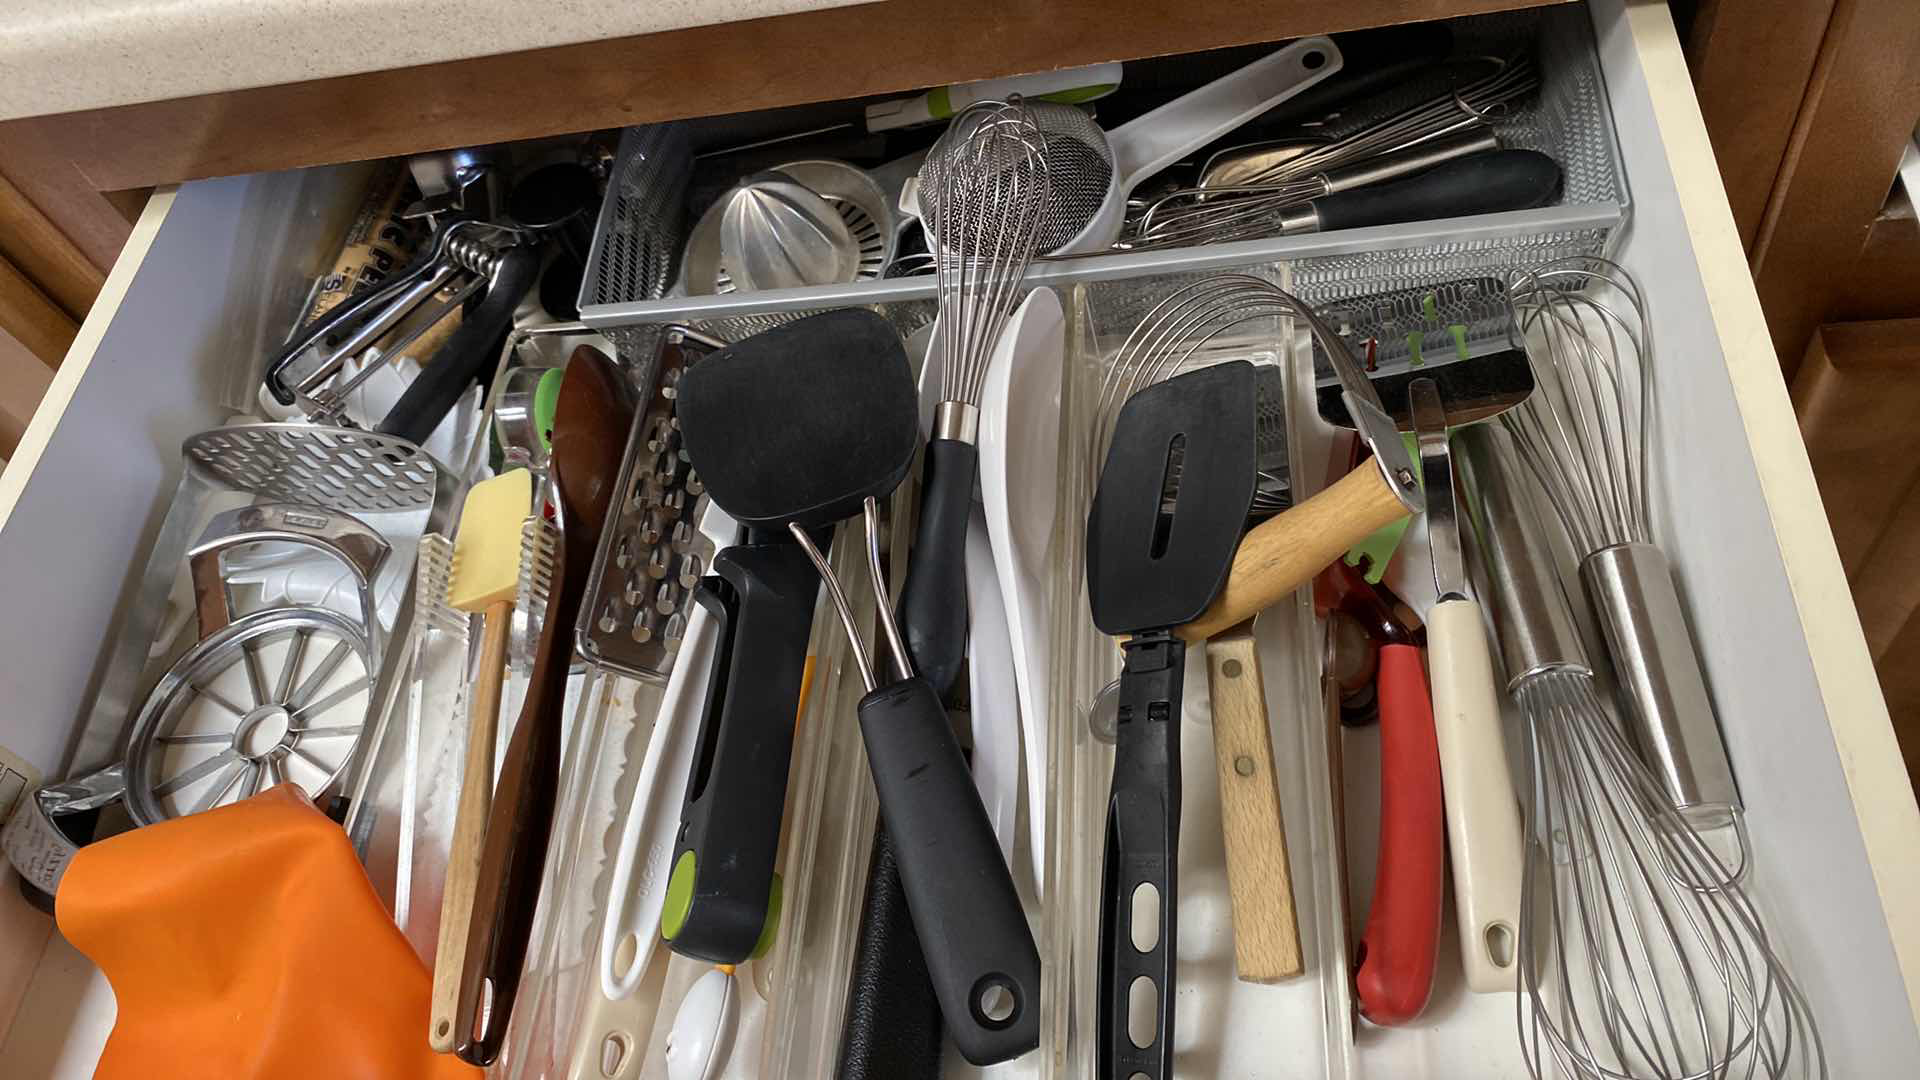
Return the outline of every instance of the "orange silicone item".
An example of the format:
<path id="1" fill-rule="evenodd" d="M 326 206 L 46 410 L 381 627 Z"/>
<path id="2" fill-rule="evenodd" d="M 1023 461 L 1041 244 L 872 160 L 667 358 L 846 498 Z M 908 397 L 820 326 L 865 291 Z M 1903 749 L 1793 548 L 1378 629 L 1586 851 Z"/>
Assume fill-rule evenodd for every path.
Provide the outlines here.
<path id="1" fill-rule="evenodd" d="M 98 1080 L 255 1080 L 416 1080 L 480 1080 L 481 1071 L 428 1047 L 430 977 L 372 888 L 343 831 L 289 783 L 242 802 L 121 834 L 79 850 L 56 894 L 57 923 L 64 935 L 105 973 L 117 998 L 118 1016 L 95 1073 Z"/>

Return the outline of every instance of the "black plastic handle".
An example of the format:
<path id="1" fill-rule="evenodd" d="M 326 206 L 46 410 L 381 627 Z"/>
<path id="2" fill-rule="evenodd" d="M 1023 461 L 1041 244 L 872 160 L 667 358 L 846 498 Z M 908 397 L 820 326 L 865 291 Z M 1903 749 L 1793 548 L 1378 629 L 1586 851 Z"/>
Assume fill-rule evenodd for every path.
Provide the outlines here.
<path id="1" fill-rule="evenodd" d="M 1185 643 L 1163 632 L 1134 637 L 1126 643 L 1117 726 L 1117 746 L 1108 815 L 1102 892 L 1098 1054 L 1100 1078 L 1173 1080 L 1178 836 L 1181 812 L 1180 739 Z M 1135 1041 L 1129 1023 L 1134 985 L 1143 978 L 1154 984 L 1157 1017 L 1152 1037 L 1143 1045 Z M 1135 894 L 1144 884 L 1156 890 L 1154 926 L 1134 927 Z"/>
<path id="2" fill-rule="evenodd" d="M 1411 178 L 1331 195 L 1312 201 L 1321 231 L 1401 223 L 1533 208 L 1550 202 L 1560 186 L 1561 169 L 1553 159 L 1534 150 L 1504 149 L 1450 161 Z"/>
<path id="3" fill-rule="evenodd" d="M 968 612 L 964 567 L 964 550 L 978 461 L 975 445 L 951 439 L 932 439 L 926 447 L 917 532 L 898 609 L 898 621 L 915 670 L 942 699 L 952 688 L 964 660 L 967 636 Z"/>
<path id="4" fill-rule="evenodd" d="M 469 385 L 488 372 L 497 361 L 502 338 L 510 329 L 515 309 L 537 279 L 540 266 L 540 252 L 530 245 L 507 249 L 481 302 L 466 313 L 460 326 L 419 373 L 377 428 L 380 432 L 420 444 L 429 437 Z"/>
<path id="5" fill-rule="evenodd" d="M 719 620 L 719 637 L 672 865 L 674 883 L 686 882 L 685 903 L 663 912 L 662 932 L 674 952 L 715 963 L 739 963 L 754 955 L 766 936 L 775 884 L 775 869 L 801 684 L 819 579 L 800 545 L 786 541 L 734 546 L 721 551 L 693 594 Z"/>
<path id="6" fill-rule="evenodd" d="M 984 1066 L 1016 1057 L 1038 1046 L 1040 1021 L 1040 959 L 1008 867 L 939 697 L 924 679 L 912 678 L 874 691 L 859 702 L 858 713 L 883 817 L 894 841 L 902 882 L 945 1023 L 960 1053 L 971 1063 Z"/>
<path id="7" fill-rule="evenodd" d="M 871 854 L 857 948 L 852 968 L 846 1012 L 834 1076 L 839 1080 L 941 1080 L 942 1038 L 941 1013 L 900 878 L 896 850 L 883 820 L 876 830 Z"/>

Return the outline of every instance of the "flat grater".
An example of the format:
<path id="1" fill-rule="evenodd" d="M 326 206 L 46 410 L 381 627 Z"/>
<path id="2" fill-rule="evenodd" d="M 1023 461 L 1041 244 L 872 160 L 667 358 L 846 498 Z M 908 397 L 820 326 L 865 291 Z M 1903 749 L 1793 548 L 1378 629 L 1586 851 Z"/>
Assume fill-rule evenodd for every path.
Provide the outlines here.
<path id="1" fill-rule="evenodd" d="M 675 407 L 677 382 L 690 363 L 722 347 L 724 343 L 679 325 L 665 328 L 653 369 L 652 382 L 629 436 L 616 490 L 621 493 L 608 527 L 600 538 L 578 632 L 579 652 L 591 665 L 664 686 L 684 635 L 691 592 L 711 563 L 715 546 L 698 530 L 696 509 L 705 487 L 685 455 Z"/>

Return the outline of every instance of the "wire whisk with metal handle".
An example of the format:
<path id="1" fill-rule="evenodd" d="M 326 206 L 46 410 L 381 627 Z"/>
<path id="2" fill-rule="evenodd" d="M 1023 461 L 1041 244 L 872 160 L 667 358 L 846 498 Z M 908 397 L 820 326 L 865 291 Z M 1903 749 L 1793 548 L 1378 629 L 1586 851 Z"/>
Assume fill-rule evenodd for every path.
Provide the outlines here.
<path id="1" fill-rule="evenodd" d="M 942 387 L 925 456 L 916 540 L 900 600 L 899 619 L 915 667 L 941 695 L 952 686 L 964 659 L 967 624 L 964 547 L 978 462 L 979 401 L 995 346 L 1019 296 L 1022 277 L 1035 253 L 1049 192 L 1048 147 L 1030 108 L 1017 99 L 979 103 L 961 112 L 930 152 L 918 176 L 919 197 L 934 259 L 939 322 L 934 347 L 944 350 Z"/>
<path id="2" fill-rule="evenodd" d="M 1527 401 L 1500 416 L 1525 464 L 1540 482 L 1581 559 L 1581 577 L 1605 634 L 1635 741 L 1675 807 L 1701 827 L 1744 826 L 1739 796 L 1705 680 L 1666 557 L 1653 542 L 1648 475 L 1655 402 L 1652 351 L 1645 296 L 1624 268 L 1603 259 L 1581 256 L 1552 261 L 1508 276 L 1514 335 L 1527 350 L 1538 388 Z"/>
<path id="3" fill-rule="evenodd" d="M 944 414 L 963 413 L 947 425 L 971 433 L 977 422 L 977 406 L 994 346 L 1019 294 L 1021 280 L 1035 252 L 1042 212 L 1049 198 L 1047 147 L 1030 107 L 1016 100 L 978 103 L 960 114 L 928 157 L 920 172 L 920 190 L 935 270 L 941 341 L 944 347 L 941 408 Z"/>
<path id="4" fill-rule="evenodd" d="M 1551 843 L 1552 864 L 1535 859 L 1523 874 L 1519 955 L 1548 957 L 1543 965 L 1523 964 L 1518 1020 L 1523 1054 L 1533 1075 L 1662 1080 L 1703 1077 L 1825 1077 L 1824 1051 L 1808 1003 L 1770 942 L 1757 910 L 1728 864 L 1676 810 L 1601 703 L 1590 672 L 1549 669 L 1520 680 L 1513 692 L 1529 720 L 1527 815 Z M 1533 914 L 1545 890 L 1549 914 L 1544 921 Z"/>
<path id="5" fill-rule="evenodd" d="M 1826 1076 L 1824 1052 L 1808 1003 L 1778 954 L 1740 877 L 1749 857 L 1743 846 L 1733 867 L 1674 805 L 1601 700 L 1554 558 L 1522 489 L 1523 475 L 1497 429 L 1473 424 L 1454 435 L 1457 464 L 1492 601 L 1490 605 L 1511 692 L 1527 720 L 1525 815 L 1547 857 L 1528 859 L 1524 871 L 1517 945 L 1521 974 L 1516 1016 L 1522 1053 L 1532 1076 L 1601 1080 L 1693 1080 L 1697 1078 Z"/>
<path id="6" fill-rule="evenodd" d="M 1647 466 L 1653 399 L 1648 375 L 1645 301 L 1636 282 L 1620 267 L 1604 260 L 1581 257 L 1545 264 L 1510 276 L 1509 287 L 1517 335 L 1527 342 L 1543 392 L 1503 419 L 1521 454 L 1550 493 L 1553 508 L 1583 553 L 1615 544 L 1651 542 Z"/>

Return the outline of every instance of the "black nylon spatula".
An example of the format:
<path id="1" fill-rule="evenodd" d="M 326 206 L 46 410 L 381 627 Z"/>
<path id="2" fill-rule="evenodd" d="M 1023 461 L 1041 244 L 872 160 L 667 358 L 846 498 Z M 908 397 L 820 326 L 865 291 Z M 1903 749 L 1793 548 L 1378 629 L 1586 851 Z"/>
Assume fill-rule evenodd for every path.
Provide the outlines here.
<path id="1" fill-rule="evenodd" d="M 1122 408 L 1088 519 L 1086 564 L 1093 621 L 1105 634 L 1126 635 L 1116 730 L 1116 754 L 1106 827 L 1101 920 L 1098 1054 L 1101 1080 L 1171 1080 L 1173 1045 L 1177 850 L 1181 802 L 1179 750 L 1185 643 L 1171 631 L 1204 611 L 1226 578 L 1256 487 L 1258 374 L 1253 364 L 1236 361 L 1181 375 L 1138 392 Z M 1129 1018 L 1136 982 L 1151 981 L 1157 1013 L 1151 1038 L 1139 1039 Z M 1141 889 L 1154 890 L 1153 922 L 1134 925 Z"/>
<path id="2" fill-rule="evenodd" d="M 901 341 L 884 318 L 852 309 L 804 319 L 738 342 L 690 366 L 678 384 L 677 412 L 688 456 L 717 504 L 747 529 L 745 542 L 722 550 L 694 593 L 722 628 L 675 851 L 661 932 L 676 952 L 717 963 L 738 963 L 772 939 L 763 933 L 774 913 L 775 865 L 801 682 L 819 580 L 805 554 L 786 532 L 788 523 L 819 529 L 858 511 L 865 496 L 888 494 L 911 466 L 917 439 L 917 398 Z"/>

